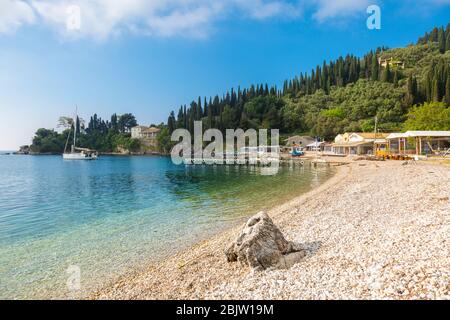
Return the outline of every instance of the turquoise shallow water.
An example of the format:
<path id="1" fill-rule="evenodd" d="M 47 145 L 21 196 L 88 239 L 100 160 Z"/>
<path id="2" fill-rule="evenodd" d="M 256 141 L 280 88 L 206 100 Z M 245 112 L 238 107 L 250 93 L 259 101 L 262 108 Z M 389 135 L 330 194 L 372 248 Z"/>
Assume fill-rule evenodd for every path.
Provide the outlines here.
<path id="1" fill-rule="evenodd" d="M 266 209 L 311 189 L 329 178 L 334 172 L 328 168 L 315 169 L 307 165 L 303 167 L 283 167 L 276 176 L 262 176 L 257 168 L 242 166 L 201 166 L 189 167 L 173 165 L 168 157 L 101 157 L 98 161 L 88 162 L 64 161 L 58 156 L 12 156 L 0 155 L 0 298 L 62 298 L 81 297 L 94 289 L 106 284 L 128 270 L 140 267 L 152 260 L 164 257 L 203 238 L 209 236 L 259 210 Z M 72 266 L 79 268 L 81 289 L 75 292 L 68 289 L 67 282 L 71 274 L 67 269 Z"/>

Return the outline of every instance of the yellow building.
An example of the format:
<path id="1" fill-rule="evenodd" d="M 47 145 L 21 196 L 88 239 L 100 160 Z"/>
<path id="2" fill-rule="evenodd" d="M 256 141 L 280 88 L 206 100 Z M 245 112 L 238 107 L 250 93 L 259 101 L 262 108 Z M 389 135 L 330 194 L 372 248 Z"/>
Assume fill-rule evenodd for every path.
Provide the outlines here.
<path id="1" fill-rule="evenodd" d="M 378 62 L 381 67 L 386 68 L 389 63 L 389 67 L 393 69 L 398 68 L 405 69 L 405 65 L 403 61 L 395 60 L 393 58 L 381 59 L 383 58 L 378 58 Z"/>
<path id="2" fill-rule="evenodd" d="M 361 155 L 374 154 L 374 151 L 381 149 L 386 146 L 387 142 L 385 138 L 389 135 L 386 133 L 368 133 L 354 132 L 352 133 L 346 133 L 337 135 L 332 146 L 332 150 L 335 154 L 344 155 Z"/>

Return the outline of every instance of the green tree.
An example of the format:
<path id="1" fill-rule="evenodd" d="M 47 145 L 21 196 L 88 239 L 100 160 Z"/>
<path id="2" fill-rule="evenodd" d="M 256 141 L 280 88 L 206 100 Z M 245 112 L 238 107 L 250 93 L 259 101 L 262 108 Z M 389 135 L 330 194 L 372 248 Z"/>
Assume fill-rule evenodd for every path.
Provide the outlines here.
<path id="1" fill-rule="evenodd" d="M 438 38 L 438 42 L 439 48 L 440 53 L 445 53 L 446 49 L 446 39 L 444 29 L 441 27 L 439 30 Z"/>
<path id="2" fill-rule="evenodd" d="M 168 121 L 168 128 L 170 135 L 175 130 L 176 126 L 176 124 L 175 113 L 172 111 L 169 116 Z"/>
<path id="3" fill-rule="evenodd" d="M 130 113 L 127 113 L 120 116 L 118 122 L 118 126 L 121 133 L 126 133 L 131 131 L 131 128 L 136 126 L 138 124 L 134 115 Z"/>
<path id="4" fill-rule="evenodd" d="M 398 72 L 396 69 L 394 72 L 393 80 L 392 84 L 393 83 L 395 87 L 398 87 L 398 83 L 399 79 L 398 76 Z"/>
<path id="5" fill-rule="evenodd" d="M 430 41 L 435 42 L 439 41 L 438 40 L 438 37 L 439 31 L 437 27 L 435 27 L 430 34 Z"/>
<path id="6" fill-rule="evenodd" d="M 179 111 L 178 112 L 176 124 L 176 128 L 185 128 L 185 123 L 184 116 L 183 107 L 180 107 Z"/>
<path id="7" fill-rule="evenodd" d="M 112 141 L 112 145 L 113 151 L 117 151 L 120 148 L 133 152 L 136 152 L 140 150 L 141 144 L 139 140 L 138 139 L 134 139 L 127 135 L 122 134 L 118 134 L 118 135 L 111 136 L 114 141 Z M 100 148 L 104 147 L 106 145 L 104 144 Z M 105 143 L 104 139 L 103 143 Z"/>
<path id="8" fill-rule="evenodd" d="M 445 49 L 446 51 L 450 50 L 450 29 L 447 28 L 446 35 L 445 45 Z"/>
<path id="9" fill-rule="evenodd" d="M 64 152 L 65 140 L 64 136 L 68 136 L 69 130 L 64 131 L 63 134 L 58 134 L 56 131 L 42 128 L 36 131 L 31 148 L 31 151 L 37 153 L 47 153 L 60 154 Z"/>
<path id="10" fill-rule="evenodd" d="M 378 59 L 376 55 L 373 55 L 372 61 L 371 65 L 372 65 L 371 73 L 371 77 L 372 81 L 377 81 L 379 78 L 379 66 Z"/>
<path id="11" fill-rule="evenodd" d="M 407 106 L 411 106 L 416 103 L 417 99 L 417 82 L 415 78 L 410 74 L 407 81 L 407 93 L 405 98 Z"/>
<path id="12" fill-rule="evenodd" d="M 212 111 L 213 113 L 212 106 L 211 104 L 210 104 L 207 110 L 207 117 L 208 129 L 214 128 L 213 127 L 213 116 Z"/>
<path id="13" fill-rule="evenodd" d="M 236 128 L 236 124 L 234 120 L 235 118 L 235 116 L 233 110 L 229 105 L 226 105 L 222 113 L 222 125 L 224 129 L 232 129 Z"/>
<path id="14" fill-rule="evenodd" d="M 93 149 L 102 152 L 111 152 L 116 151 L 121 148 L 131 151 L 139 151 L 141 146 L 139 140 L 131 138 L 129 133 L 121 133 L 119 129 L 119 119 L 115 113 L 111 117 L 111 122 L 103 120 L 95 114 L 90 119 L 88 128 L 81 130 L 84 127 L 82 119 L 79 119 L 77 127 L 77 146 Z M 73 134 L 73 120 L 68 117 L 59 117 L 58 126 L 66 129 L 60 134 L 53 130 L 43 129 L 39 129 L 36 133 L 31 146 L 32 152 L 41 153 L 63 153 L 67 141 L 67 149 L 70 149 L 73 142 L 71 138 Z M 134 116 L 128 114 L 122 117 L 121 127 L 125 131 L 131 129 L 135 124 Z"/>
<path id="15" fill-rule="evenodd" d="M 274 126 L 280 126 L 279 119 L 280 118 L 279 111 L 283 108 L 285 104 L 284 100 L 278 97 L 270 95 L 265 96 L 259 96 L 252 99 L 245 104 L 244 109 L 247 117 L 253 128 L 258 129 L 264 122 L 264 126 L 274 128 Z M 281 130 L 283 128 L 277 127 Z"/>
<path id="16" fill-rule="evenodd" d="M 384 67 L 384 69 L 382 75 L 382 79 L 380 79 L 384 82 L 390 82 L 391 76 L 390 67 L 388 62 L 385 69 Z"/>
<path id="17" fill-rule="evenodd" d="M 444 101 L 449 107 L 450 105 L 450 74 L 447 78 L 445 89 L 445 92 Z"/>
<path id="18" fill-rule="evenodd" d="M 433 89 L 433 81 L 431 77 L 431 72 L 429 72 L 424 82 L 425 92 L 426 101 L 432 101 Z"/>
<path id="19" fill-rule="evenodd" d="M 426 103 L 422 105 L 413 107 L 409 112 L 407 116 L 407 119 L 404 125 L 404 130 L 450 130 L 450 108 L 441 102 L 433 102 L 429 103 Z"/>
<path id="20" fill-rule="evenodd" d="M 60 128 L 69 129 L 73 128 L 73 118 L 71 117 L 66 116 L 62 116 L 58 119 L 58 123 L 57 127 Z"/>
<path id="21" fill-rule="evenodd" d="M 169 130 L 167 127 L 163 127 L 157 137 L 157 143 L 158 151 L 166 154 L 170 153 L 173 143 L 171 140 L 171 133 L 170 135 Z"/>
<path id="22" fill-rule="evenodd" d="M 262 127 L 268 129 L 282 129 L 282 125 L 281 121 L 280 112 L 277 108 L 276 106 L 272 106 L 266 113 L 263 120 Z"/>
<path id="23" fill-rule="evenodd" d="M 335 109 L 323 110 L 319 115 L 316 123 L 312 131 L 316 135 L 328 140 L 332 140 L 336 135 L 343 132 L 346 124 L 344 120 L 344 115 L 342 111 L 338 108 Z"/>
<path id="24" fill-rule="evenodd" d="M 441 95 L 440 93 L 439 82 L 437 78 L 438 77 L 436 77 L 433 82 L 432 89 L 432 101 L 437 102 L 441 101 L 440 100 Z"/>
<path id="25" fill-rule="evenodd" d="M 117 114 L 114 113 L 111 117 L 111 123 L 110 127 L 114 132 L 118 131 L 118 118 Z"/>

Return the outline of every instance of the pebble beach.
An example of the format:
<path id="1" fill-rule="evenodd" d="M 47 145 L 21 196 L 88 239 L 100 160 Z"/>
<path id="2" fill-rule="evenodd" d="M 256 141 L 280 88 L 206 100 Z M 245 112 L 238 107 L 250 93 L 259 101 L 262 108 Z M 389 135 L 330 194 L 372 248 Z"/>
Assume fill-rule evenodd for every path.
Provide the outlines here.
<path id="1" fill-rule="evenodd" d="M 351 161 L 339 167 L 335 176 L 312 191 L 266 211 L 288 240 L 301 243 L 307 253 L 303 259 L 288 270 L 269 270 L 254 272 L 246 266 L 226 261 L 224 250 L 236 237 L 242 226 L 236 226 L 175 255 L 138 271 L 127 274 L 90 296 L 91 299 L 450 299 L 450 165 L 446 163 L 419 162 L 407 164 L 401 161 L 364 161 Z"/>

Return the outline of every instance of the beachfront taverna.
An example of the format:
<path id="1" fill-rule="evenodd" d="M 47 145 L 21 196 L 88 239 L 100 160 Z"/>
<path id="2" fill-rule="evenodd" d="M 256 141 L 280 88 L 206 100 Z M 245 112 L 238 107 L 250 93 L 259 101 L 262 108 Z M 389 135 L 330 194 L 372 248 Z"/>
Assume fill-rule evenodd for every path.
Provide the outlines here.
<path id="1" fill-rule="evenodd" d="M 450 155 L 450 131 L 409 131 L 402 133 L 363 133 L 357 132 L 340 134 L 336 136 L 332 148 L 332 153 L 339 155 L 363 155 L 374 154 L 378 156 L 396 155 L 407 156 L 415 155 L 420 156 L 428 156 L 439 155 L 444 156 Z"/>
<path id="2" fill-rule="evenodd" d="M 332 146 L 332 152 L 336 154 L 343 155 L 360 155 L 373 154 L 375 146 L 378 148 L 382 148 L 387 144 L 386 137 L 390 134 L 384 133 L 371 133 L 353 132 L 351 133 L 346 133 L 337 135 Z"/>
<path id="3" fill-rule="evenodd" d="M 386 152 L 390 154 L 403 155 L 450 155 L 450 131 L 408 131 L 404 133 L 392 133 L 386 137 L 387 143 L 387 148 Z"/>

